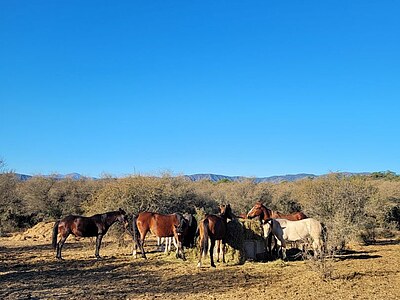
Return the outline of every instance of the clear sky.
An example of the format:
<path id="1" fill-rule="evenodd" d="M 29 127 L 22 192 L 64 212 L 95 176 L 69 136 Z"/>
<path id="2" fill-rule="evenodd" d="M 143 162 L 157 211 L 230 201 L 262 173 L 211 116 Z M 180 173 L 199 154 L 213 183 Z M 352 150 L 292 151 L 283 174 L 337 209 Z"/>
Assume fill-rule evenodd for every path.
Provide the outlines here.
<path id="1" fill-rule="evenodd" d="M 384 0 L 364 1 L 280 1 L 276 0 L 250 1 L 60 1 L 2 0 L 0 4 L 0 157 L 6 161 L 8 169 L 27 174 L 69 173 L 77 172 L 87 176 L 98 176 L 105 173 L 117 176 L 170 172 L 174 174 L 212 173 L 226 175 L 263 176 L 303 173 L 323 174 L 333 171 L 400 171 L 400 2 Z"/>

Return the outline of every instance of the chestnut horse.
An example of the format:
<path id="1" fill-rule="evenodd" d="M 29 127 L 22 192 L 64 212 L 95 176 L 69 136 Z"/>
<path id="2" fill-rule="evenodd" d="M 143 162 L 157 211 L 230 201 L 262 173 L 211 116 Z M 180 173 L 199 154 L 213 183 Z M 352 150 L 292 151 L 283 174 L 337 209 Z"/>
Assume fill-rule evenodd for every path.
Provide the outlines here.
<path id="1" fill-rule="evenodd" d="M 211 267 L 216 267 L 214 263 L 213 254 L 216 241 L 218 241 L 217 253 L 218 253 L 217 261 L 219 261 L 220 245 L 222 240 L 222 259 L 225 264 L 225 241 L 227 230 L 227 218 L 232 219 L 235 217 L 232 212 L 231 208 L 229 204 L 226 205 L 222 205 L 219 207 L 220 213 L 219 215 L 206 215 L 204 219 L 201 220 L 199 225 L 200 245 L 200 254 L 198 263 L 197 267 L 201 267 L 201 262 L 202 256 L 206 256 L 208 249 L 208 240 L 210 237 L 210 253 Z"/>
<path id="2" fill-rule="evenodd" d="M 263 224 L 268 221 L 266 220 L 273 219 L 284 219 L 292 221 L 302 220 L 303 219 L 307 219 L 308 217 L 302 212 L 297 212 L 290 214 L 284 214 L 277 211 L 273 211 L 264 206 L 261 202 L 256 202 L 256 203 L 250 210 L 247 215 L 247 218 L 251 219 L 259 216 L 261 224 Z M 273 238 L 270 234 L 267 239 L 268 249 L 270 257 L 271 256 L 273 251 L 271 247 Z"/>
<path id="3" fill-rule="evenodd" d="M 118 211 L 107 212 L 102 214 L 98 214 L 88 217 L 74 215 L 70 215 L 56 222 L 53 228 L 52 243 L 53 247 L 57 249 L 56 256 L 57 259 L 62 259 L 61 252 L 63 246 L 70 233 L 78 237 L 92 237 L 96 236 L 96 245 L 95 256 L 98 260 L 100 257 L 99 252 L 102 239 L 111 225 L 118 221 L 126 225 L 128 221 L 127 220 L 125 211 L 120 208 Z M 57 236 L 59 232 L 61 235 L 61 239 L 57 244 Z"/>
<path id="4" fill-rule="evenodd" d="M 252 219 L 250 218 L 260 217 L 260 220 L 265 221 L 272 218 L 275 219 L 279 218 L 281 219 L 285 219 L 293 221 L 300 220 L 308 218 L 303 212 L 297 212 L 290 214 L 283 214 L 277 211 L 273 211 L 264 206 L 261 202 L 256 202 L 256 203 L 247 214 L 247 218 Z"/>
<path id="5" fill-rule="evenodd" d="M 133 254 L 137 258 L 137 247 L 139 246 L 143 258 L 146 258 L 144 247 L 143 247 L 146 235 L 149 231 L 158 237 L 174 237 L 176 240 L 178 245 L 176 255 L 176 257 L 186 260 L 183 249 L 183 241 L 188 229 L 188 222 L 180 213 L 168 214 L 168 215 L 151 212 L 142 212 L 133 218 L 132 226 L 133 226 L 134 247 Z"/>

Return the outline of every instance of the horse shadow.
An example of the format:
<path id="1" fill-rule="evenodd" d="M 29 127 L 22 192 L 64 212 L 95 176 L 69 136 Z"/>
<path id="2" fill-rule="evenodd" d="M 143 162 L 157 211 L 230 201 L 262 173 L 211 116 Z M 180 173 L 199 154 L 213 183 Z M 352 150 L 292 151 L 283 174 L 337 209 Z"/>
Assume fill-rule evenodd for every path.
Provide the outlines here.
<path id="1" fill-rule="evenodd" d="M 380 258 L 382 257 L 381 255 L 371 254 L 369 253 L 373 253 L 377 251 L 363 251 L 347 250 L 343 250 L 338 253 L 334 255 L 332 257 L 341 261 L 348 260 L 360 260 Z"/>

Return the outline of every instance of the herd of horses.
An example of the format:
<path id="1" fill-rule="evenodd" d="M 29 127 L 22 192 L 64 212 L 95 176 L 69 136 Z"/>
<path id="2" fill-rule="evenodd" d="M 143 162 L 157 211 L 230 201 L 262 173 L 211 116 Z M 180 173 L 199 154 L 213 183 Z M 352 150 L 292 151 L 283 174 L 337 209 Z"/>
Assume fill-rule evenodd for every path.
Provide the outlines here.
<path id="1" fill-rule="evenodd" d="M 79 237 L 96 237 L 95 258 L 100 258 L 99 254 L 102 238 L 116 221 L 122 223 L 133 239 L 134 243 L 133 255 L 137 258 L 137 248 L 140 248 L 141 256 L 146 259 L 146 253 L 144 247 L 146 235 L 150 232 L 155 235 L 160 243 L 162 238 L 165 238 L 167 252 L 171 247 L 171 242 L 174 241 L 176 249 L 176 257 L 185 260 L 184 247 L 196 247 L 196 242 L 199 238 L 200 253 L 198 263 L 199 268 L 202 263 L 202 257 L 206 256 L 209 250 L 211 266 L 215 268 L 214 257 L 214 249 L 217 242 L 217 263 L 222 252 L 222 262 L 225 263 L 226 241 L 228 226 L 228 219 L 232 220 L 237 218 L 230 205 L 219 205 L 219 214 L 208 214 L 198 223 L 194 215 L 177 213 L 169 214 L 163 214 L 145 211 L 131 217 L 122 209 L 88 217 L 74 215 L 70 215 L 56 222 L 53 228 L 52 244 L 56 251 L 56 259 L 62 259 L 61 253 L 63 245 L 70 234 Z M 308 218 L 302 211 L 290 214 L 284 214 L 268 209 L 261 202 L 257 202 L 246 215 L 242 215 L 238 218 L 258 218 L 263 230 L 264 237 L 270 241 L 275 238 L 283 258 L 286 259 L 286 243 L 312 239 L 313 254 L 317 256 L 323 253 L 325 242 L 325 226 L 316 219 Z M 57 235 L 61 236 L 57 243 Z M 271 251 L 271 246 L 269 242 L 269 251 Z"/>

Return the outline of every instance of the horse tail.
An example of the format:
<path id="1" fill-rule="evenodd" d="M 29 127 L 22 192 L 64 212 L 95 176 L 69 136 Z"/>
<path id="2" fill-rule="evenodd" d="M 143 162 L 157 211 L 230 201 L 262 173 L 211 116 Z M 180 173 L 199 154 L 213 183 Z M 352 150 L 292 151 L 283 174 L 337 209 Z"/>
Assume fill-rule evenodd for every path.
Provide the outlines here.
<path id="1" fill-rule="evenodd" d="M 203 235 L 201 238 L 200 236 L 202 245 L 201 246 L 203 250 L 203 252 L 204 253 L 200 253 L 200 255 L 204 254 L 205 257 L 207 255 L 208 247 L 208 241 L 209 237 L 208 230 L 209 222 L 207 218 L 205 219 L 204 219 L 202 223 L 203 231 Z"/>
<path id="2" fill-rule="evenodd" d="M 323 223 L 321 223 L 322 231 L 321 230 L 322 247 L 322 252 L 327 252 L 327 244 L 328 234 L 326 225 Z"/>
<path id="3" fill-rule="evenodd" d="M 132 233 L 134 241 L 136 244 L 136 245 L 140 246 L 139 238 L 140 234 L 137 224 L 137 216 L 134 215 L 132 219 Z"/>
<path id="4" fill-rule="evenodd" d="M 58 227 L 59 226 L 60 220 L 59 220 L 57 221 L 56 221 L 53 228 L 52 239 L 52 245 L 54 249 L 56 248 L 57 244 Z"/>

